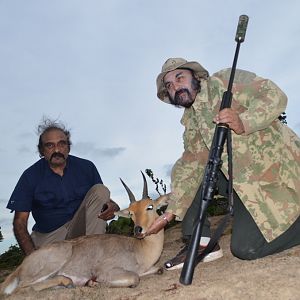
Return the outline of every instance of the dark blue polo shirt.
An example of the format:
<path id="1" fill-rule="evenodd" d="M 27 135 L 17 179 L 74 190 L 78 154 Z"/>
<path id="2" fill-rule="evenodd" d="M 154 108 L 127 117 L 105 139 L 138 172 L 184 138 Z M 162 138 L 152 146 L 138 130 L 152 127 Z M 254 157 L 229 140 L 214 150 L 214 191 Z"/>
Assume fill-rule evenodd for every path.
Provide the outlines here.
<path id="1" fill-rule="evenodd" d="M 63 176 L 58 175 L 51 170 L 47 161 L 43 158 L 38 161 L 26 170 L 21 176 L 14 190 L 8 203 L 7 208 L 18 212 L 31 212 L 36 223 L 33 227 L 34 231 L 45 233 L 55 230 L 73 218 L 73 216 L 83 200 L 88 190 L 94 185 L 102 182 L 101 178 L 94 164 L 88 160 L 69 155 L 67 161 Z"/>

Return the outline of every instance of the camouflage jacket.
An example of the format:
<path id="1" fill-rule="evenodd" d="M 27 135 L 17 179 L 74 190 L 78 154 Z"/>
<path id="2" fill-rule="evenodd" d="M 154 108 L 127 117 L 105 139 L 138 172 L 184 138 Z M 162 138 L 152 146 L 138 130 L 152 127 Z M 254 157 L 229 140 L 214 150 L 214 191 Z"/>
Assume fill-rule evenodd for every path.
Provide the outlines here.
<path id="1" fill-rule="evenodd" d="M 271 241 L 289 228 L 292 223 L 300 216 L 300 140 L 294 132 L 278 120 L 278 116 L 286 110 L 287 98 L 283 92 L 271 81 L 257 76 L 247 71 L 237 70 L 232 90 L 233 96 L 231 107 L 238 111 L 246 132 L 239 136 L 232 131 L 233 165 L 233 182 L 235 190 L 260 229 L 267 241 Z M 223 93 L 227 88 L 230 70 L 226 69 L 219 72 L 201 82 L 201 91 L 197 96 L 191 108 L 185 110 L 181 122 L 186 127 L 183 135 L 184 145 L 184 152 L 182 156 L 175 164 L 172 170 L 170 202 L 167 211 L 171 212 L 176 215 L 176 220 L 182 220 L 195 195 L 202 180 L 215 128 L 213 121 L 214 116 L 218 113 Z M 224 146 L 222 171 L 227 175 L 227 157 L 226 148 Z"/>

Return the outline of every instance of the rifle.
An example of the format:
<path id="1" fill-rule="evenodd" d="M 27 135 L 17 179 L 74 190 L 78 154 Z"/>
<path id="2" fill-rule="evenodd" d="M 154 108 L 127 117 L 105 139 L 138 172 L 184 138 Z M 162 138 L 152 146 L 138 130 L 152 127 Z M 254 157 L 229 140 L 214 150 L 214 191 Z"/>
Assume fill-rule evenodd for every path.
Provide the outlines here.
<path id="1" fill-rule="evenodd" d="M 195 197 L 200 197 L 200 209 L 194 225 L 192 236 L 189 245 L 186 259 L 184 263 L 180 278 L 180 282 L 185 285 L 188 285 L 192 283 L 193 275 L 195 266 L 200 262 L 204 255 L 210 252 L 217 241 L 217 238 L 212 238 L 201 257 L 196 257 L 197 255 L 198 249 L 208 205 L 212 201 L 216 191 L 218 179 L 218 174 L 221 169 L 222 163 L 221 157 L 223 152 L 224 145 L 227 139 L 227 147 L 231 140 L 231 133 L 227 124 L 220 124 L 222 123 L 216 125 L 207 163 L 204 174 L 203 179 L 198 191 Z M 230 108 L 232 99 L 232 89 L 240 46 L 240 44 L 244 41 L 249 17 L 245 15 L 240 15 L 235 40 L 237 43 L 234 58 L 227 90 L 223 94 L 220 109 Z M 228 180 L 231 181 L 231 186 L 229 186 L 229 202 L 232 203 L 233 195 L 232 180 Z M 232 168 L 229 166 L 229 179 L 232 175 Z M 232 205 L 231 207 L 231 215 L 232 213 Z"/>

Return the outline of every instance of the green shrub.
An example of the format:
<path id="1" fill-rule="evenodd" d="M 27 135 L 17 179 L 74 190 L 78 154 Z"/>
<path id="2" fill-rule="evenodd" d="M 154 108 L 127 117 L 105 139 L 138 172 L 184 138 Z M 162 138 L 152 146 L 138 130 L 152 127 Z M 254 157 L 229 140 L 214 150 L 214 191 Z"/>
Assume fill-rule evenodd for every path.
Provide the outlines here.
<path id="1" fill-rule="evenodd" d="M 219 197 L 218 198 L 214 198 L 212 202 L 209 205 L 207 209 L 207 215 L 210 216 L 217 216 L 226 214 L 228 209 L 228 200 L 227 198 Z"/>
<path id="2" fill-rule="evenodd" d="M 19 265 L 23 261 L 24 257 L 24 255 L 21 249 L 20 249 L 18 245 L 11 245 L 8 250 L 1 255 L 0 256 L 0 269 L 10 269 L 14 268 Z"/>
<path id="3" fill-rule="evenodd" d="M 107 227 L 107 233 L 114 234 L 124 235 L 128 236 L 132 236 L 133 234 L 134 223 L 133 222 L 130 218 L 120 217 L 116 220 L 111 221 Z"/>

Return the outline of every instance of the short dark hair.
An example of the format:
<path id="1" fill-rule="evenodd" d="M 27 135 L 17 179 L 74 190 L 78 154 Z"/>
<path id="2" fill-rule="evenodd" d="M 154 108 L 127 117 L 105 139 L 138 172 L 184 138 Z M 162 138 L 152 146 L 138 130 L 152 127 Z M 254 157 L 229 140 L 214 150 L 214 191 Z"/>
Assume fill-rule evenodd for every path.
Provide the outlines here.
<path id="1" fill-rule="evenodd" d="M 39 134 L 39 139 L 37 147 L 38 147 L 39 156 L 42 157 L 44 156 L 43 151 L 43 145 L 42 138 L 44 134 L 52 130 L 59 130 L 63 132 L 66 136 L 69 149 L 70 151 L 70 147 L 72 143 L 70 139 L 71 135 L 69 130 L 67 130 L 65 125 L 61 122 L 57 120 L 52 120 L 48 118 L 43 118 L 42 122 L 38 125 L 37 130 L 38 136 Z"/>

